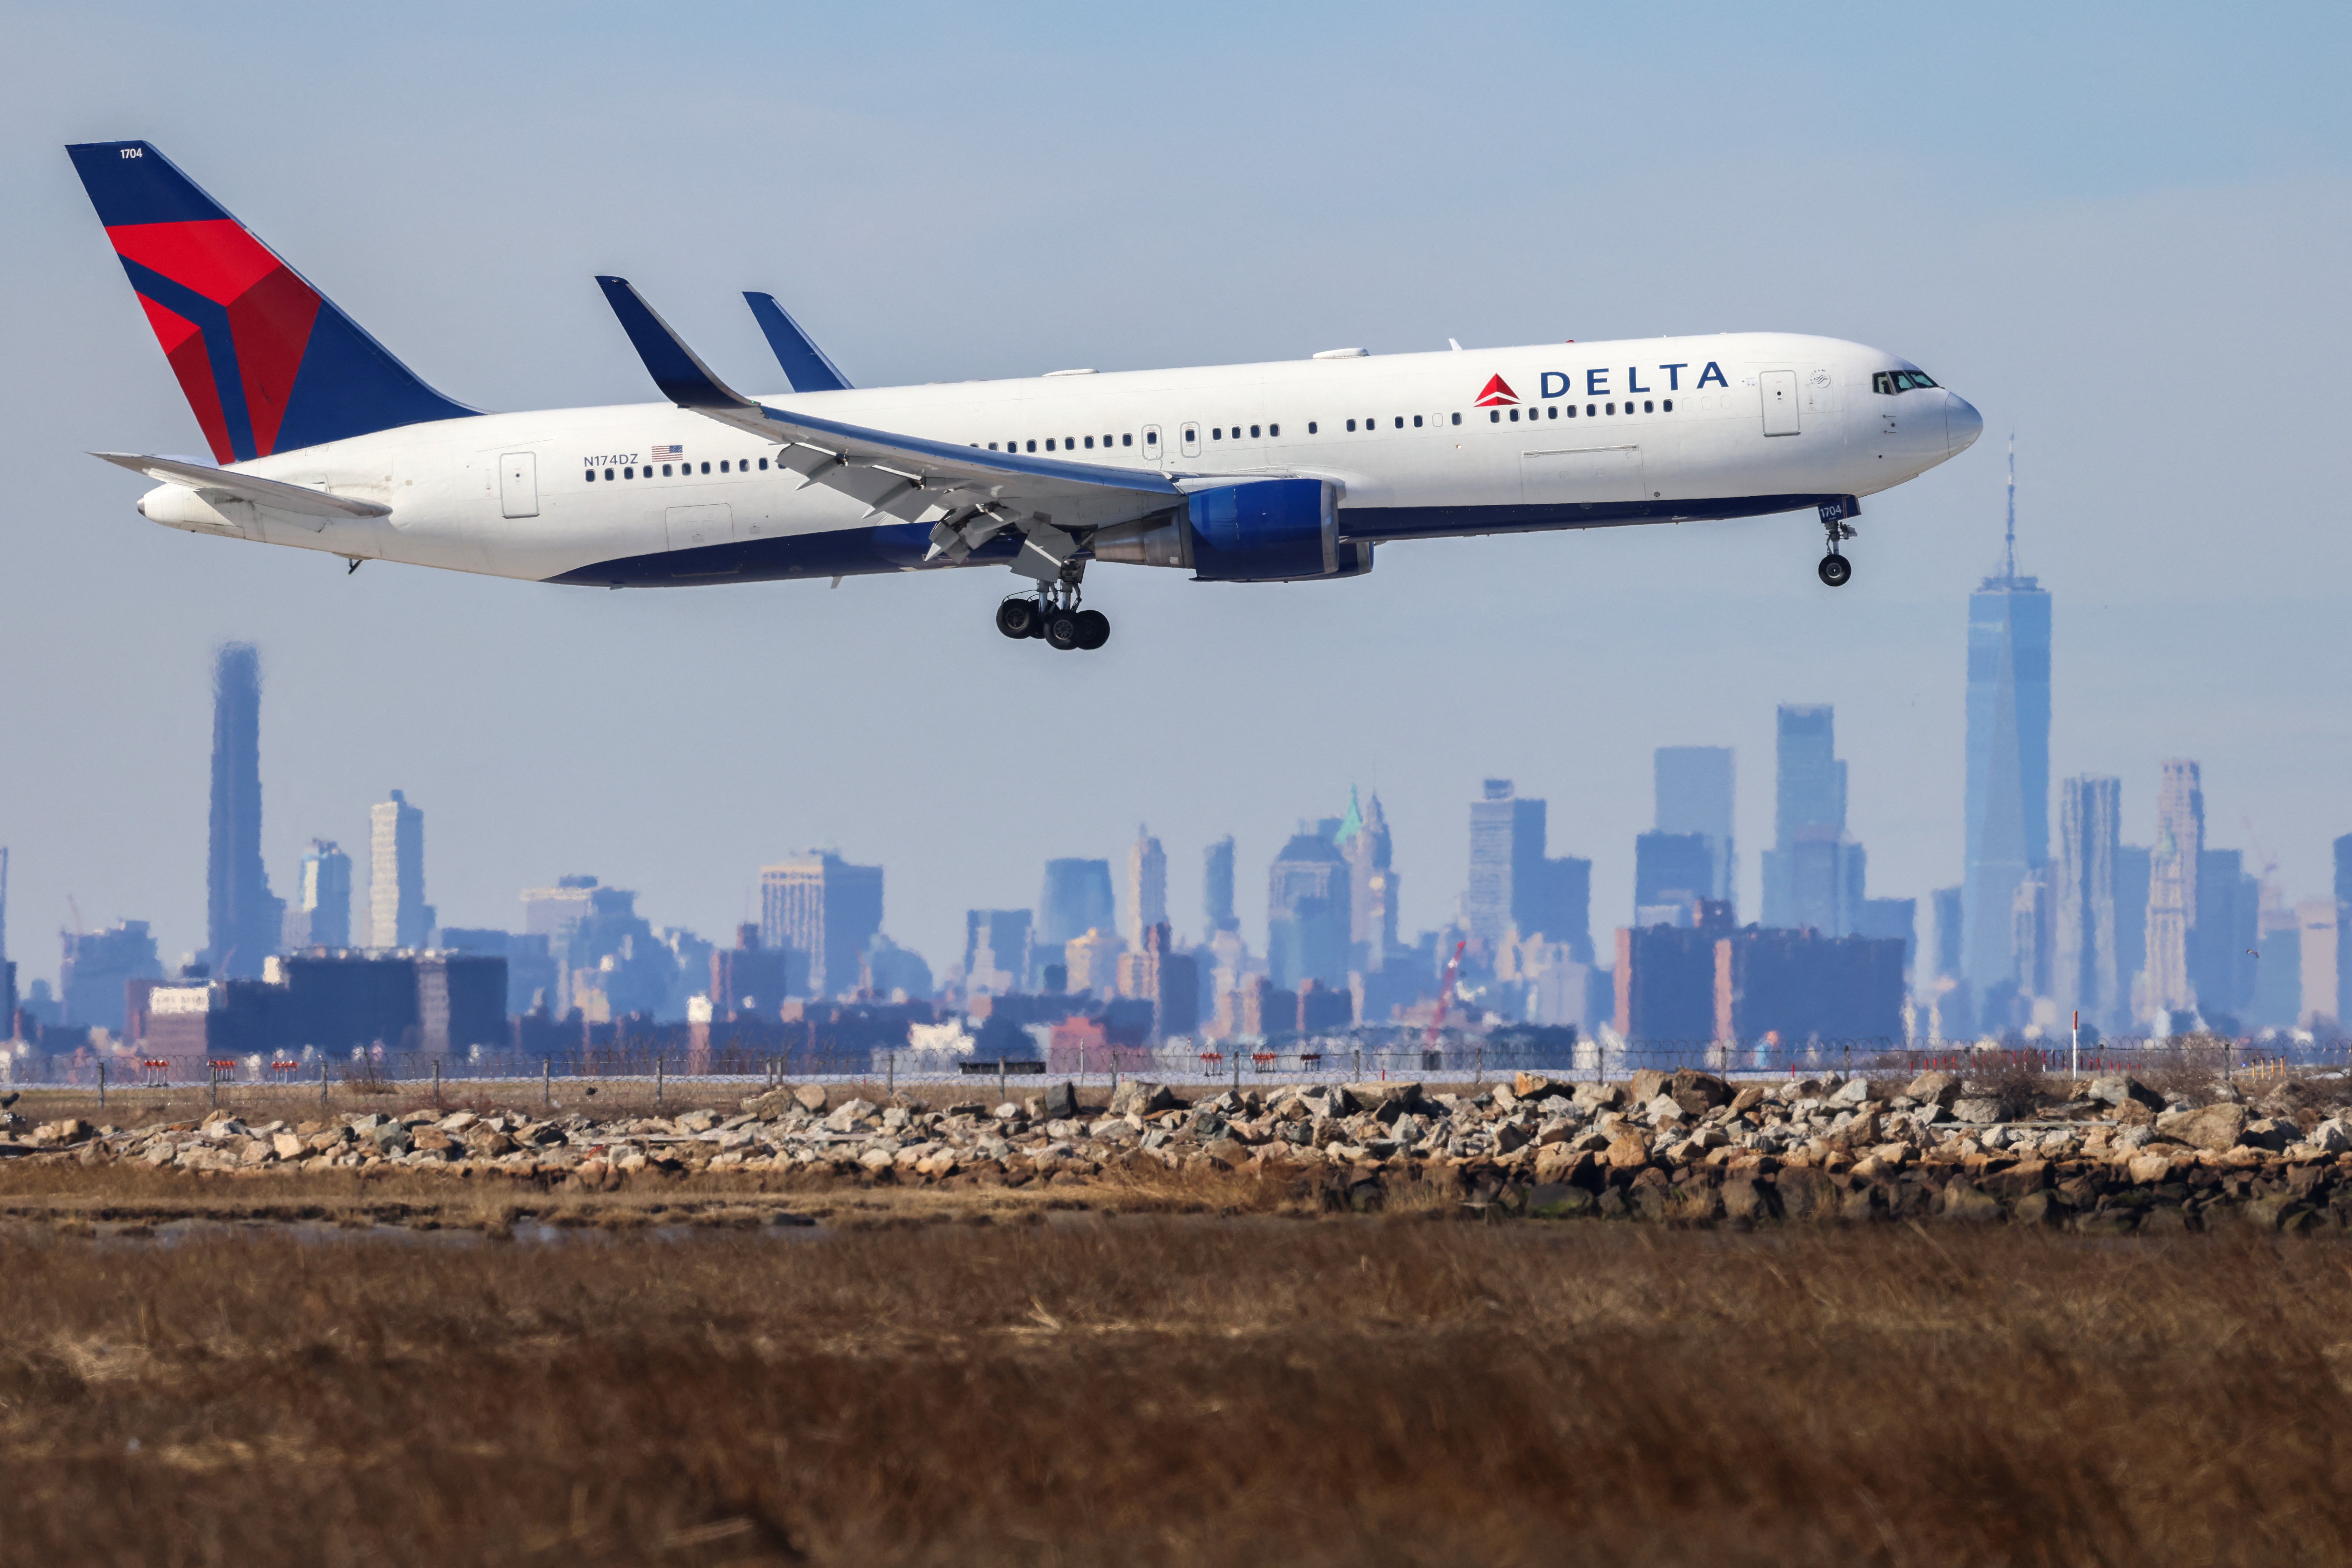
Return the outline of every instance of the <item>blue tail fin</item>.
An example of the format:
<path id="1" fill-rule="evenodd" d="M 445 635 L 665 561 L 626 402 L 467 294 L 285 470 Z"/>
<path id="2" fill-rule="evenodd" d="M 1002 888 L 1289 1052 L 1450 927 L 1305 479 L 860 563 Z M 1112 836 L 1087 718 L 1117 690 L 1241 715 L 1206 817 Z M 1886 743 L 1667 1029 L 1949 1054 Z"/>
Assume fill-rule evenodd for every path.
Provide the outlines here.
<path id="1" fill-rule="evenodd" d="M 218 463 L 226 464 L 401 426 L 476 414 L 429 387 L 203 192 L 149 142 L 134 142 L 70 145 L 68 151 Z"/>
<path id="2" fill-rule="evenodd" d="M 795 393 L 808 393 L 850 389 L 851 384 L 771 295 L 747 291 L 744 296 Z"/>

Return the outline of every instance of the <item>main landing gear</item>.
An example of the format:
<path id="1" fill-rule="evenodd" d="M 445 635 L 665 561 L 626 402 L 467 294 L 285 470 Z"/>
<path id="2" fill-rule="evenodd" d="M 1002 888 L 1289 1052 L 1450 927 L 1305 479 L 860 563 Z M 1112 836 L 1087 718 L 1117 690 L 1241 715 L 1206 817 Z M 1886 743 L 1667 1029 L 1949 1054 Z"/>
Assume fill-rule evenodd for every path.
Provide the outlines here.
<path id="1" fill-rule="evenodd" d="M 1832 587 L 1843 586 L 1852 577 L 1852 565 L 1839 550 L 1842 542 L 1857 536 L 1858 531 L 1845 520 L 1859 515 L 1858 500 L 1845 496 L 1835 501 L 1821 503 L 1816 509 L 1827 537 L 1827 552 L 1818 564 L 1817 573 L 1823 584 Z"/>
<path id="2" fill-rule="evenodd" d="M 1015 595 L 1002 602 L 995 615 L 997 629 L 1008 638 L 1041 638 L 1058 650 L 1098 649 L 1106 644 L 1111 632 L 1108 617 L 1100 612 L 1079 608 L 1079 594 L 1076 584 L 1059 582 L 1041 586 L 1035 595 Z"/>

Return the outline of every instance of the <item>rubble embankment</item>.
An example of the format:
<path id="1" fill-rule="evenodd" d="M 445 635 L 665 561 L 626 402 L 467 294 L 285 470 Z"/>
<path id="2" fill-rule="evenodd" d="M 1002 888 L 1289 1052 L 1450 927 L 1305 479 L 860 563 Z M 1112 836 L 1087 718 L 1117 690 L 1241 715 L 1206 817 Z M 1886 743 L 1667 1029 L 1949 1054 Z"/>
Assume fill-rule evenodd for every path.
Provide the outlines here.
<path id="1" fill-rule="evenodd" d="M 117 1164 L 253 1177 L 299 1171 L 420 1172 L 589 1192 L 688 1174 L 730 1172 L 866 1184 L 1076 1185 L 1116 1175 L 1222 1174 L 1276 1181 L 1328 1207 L 1379 1209 L 1402 1198 L 1468 1215 L 1631 1217 L 1692 1224 L 1943 1217 L 2055 1225 L 2107 1234 L 2203 1228 L 2223 1215 L 2276 1230 L 2352 1227 L 2352 1113 L 2336 1114 L 2352 1084 L 2283 1082 L 2254 1101 L 2226 1081 L 2170 1097 L 2131 1077 L 1980 1080 L 1932 1071 L 1902 1082 L 1855 1078 L 1744 1083 L 1686 1068 L 1601 1085 L 1523 1073 L 1508 1085 L 1454 1093 L 1402 1081 L 1228 1090 L 1188 1102 L 1166 1086 L 1131 1080 L 1091 1110 L 1067 1083 L 1020 1102 L 930 1106 L 916 1096 L 834 1101 L 820 1085 L 780 1089 L 746 1100 L 733 1115 L 705 1109 L 654 1119 L 417 1110 L 308 1121 L 247 1122 L 227 1113 L 133 1129 L 0 1116 L 0 1153 L 37 1163 Z"/>

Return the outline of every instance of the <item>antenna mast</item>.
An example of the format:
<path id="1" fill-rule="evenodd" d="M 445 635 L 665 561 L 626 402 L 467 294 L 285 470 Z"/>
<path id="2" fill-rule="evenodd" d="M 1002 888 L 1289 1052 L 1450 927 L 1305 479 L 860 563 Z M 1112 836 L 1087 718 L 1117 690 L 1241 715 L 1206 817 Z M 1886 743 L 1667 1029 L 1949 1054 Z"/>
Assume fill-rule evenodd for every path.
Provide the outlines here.
<path id="1" fill-rule="evenodd" d="M 2014 437 L 2013 432 L 2009 441 L 2008 455 L 2007 513 L 2004 577 L 2012 580 L 2016 578 L 2015 544 L 2015 483 Z"/>

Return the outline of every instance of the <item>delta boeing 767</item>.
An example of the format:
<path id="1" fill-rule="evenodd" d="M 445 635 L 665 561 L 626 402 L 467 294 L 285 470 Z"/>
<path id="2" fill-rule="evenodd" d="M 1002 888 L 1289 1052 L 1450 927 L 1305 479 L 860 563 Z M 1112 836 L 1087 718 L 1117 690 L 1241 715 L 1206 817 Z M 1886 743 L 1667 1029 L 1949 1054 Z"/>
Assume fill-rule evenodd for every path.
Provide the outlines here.
<path id="1" fill-rule="evenodd" d="M 1815 509 L 1828 538 L 1820 580 L 1843 585 L 1860 499 L 1913 479 L 1971 445 L 1983 427 L 1978 410 L 1901 357 L 1855 342 L 1798 334 L 1743 333 L 1372 356 L 1356 348 L 1258 364 L 855 389 L 770 296 L 746 295 L 793 390 L 751 398 L 723 384 L 623 279 L 597 280 L 666 403 L 493 415 L 462 405 L 431 388 L 143 141 L 75 145 L 68 152 L 209 445 L 212 458 L 96 453 L 160 482 L 137 503 L 143 517 L 173 528 L 370 559 L 585 586 L 683 586 L 986 565 L 1007 567 L 1026 584 L 997 607 L 998 629 L 1067 649 L 1102 647 L 1110 623 L 1079 601 L 1089 562 L 1179 568 L 1207 583 L 1297 582 L 1369 573 L 1377 544 L 1427 538 L 1740 517 Z"/>

